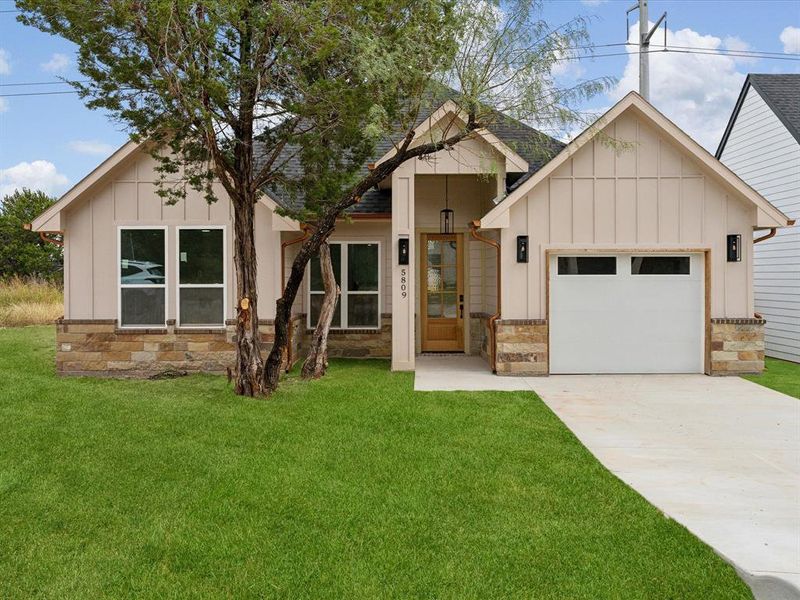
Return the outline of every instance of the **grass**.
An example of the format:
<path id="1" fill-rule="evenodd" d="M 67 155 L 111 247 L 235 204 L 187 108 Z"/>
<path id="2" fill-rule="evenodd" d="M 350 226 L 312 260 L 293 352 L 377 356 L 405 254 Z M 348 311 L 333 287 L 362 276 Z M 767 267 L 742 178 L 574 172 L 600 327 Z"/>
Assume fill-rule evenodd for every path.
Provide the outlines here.
<path id="1" fill-rule="evenodd" d="M 35 280 L 28 280 L 20 278 L 13 278 L 6 280 L 0 280 L 0 327 L 18 327 L 30 325 L 38 325 L 51 323 L 63 314 L 63 298 L 61 289 L 53 283 Z"/>
<path id="2" fill-rule="evenodd" d="M 529 393 L 414 393 L 412 374 L 390 372 L 385 361 L 333 361 L 328 377 L 308 384 L 290 378 L 272 400 L 235 398 L 224 378 L 201 375 L 166 381 L 123 381 L 57 378 L 53 373 L 53 334 L 50 327 L 0 330 L 0 598 L 97 598 L 148 597 L 353 598 L 728 599 L 752 597 L 731 567 L 674 521 L 667 518 L 603 468 L 536 396 Z"/>
<path id="3" fill-rule="evenodd" d="M 765 370 L 761 375 L 747 376 L 745 378 L 751 381 L 781 392 L 790 396 L 800 399 L 800 364 L 782 360 L 767 357 L 765 360 Z"/>

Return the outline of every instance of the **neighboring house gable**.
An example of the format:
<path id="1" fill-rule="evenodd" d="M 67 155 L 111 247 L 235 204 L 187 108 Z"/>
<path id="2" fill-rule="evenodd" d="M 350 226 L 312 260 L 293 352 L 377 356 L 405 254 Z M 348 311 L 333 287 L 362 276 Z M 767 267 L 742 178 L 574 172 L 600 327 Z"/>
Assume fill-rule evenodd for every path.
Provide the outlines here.
<path id="1" fill-rule="evenodd" d="M 717 157 L 775 206 L 793 219 L 800 219 L 800 75 L 752 75 L 747 78 L 717 152 Z M 766 318 L 765 335 L 767 355 L 800 362 L 800 229 L 794 227 L 778 231 L 776 236 L 756 245 L 754 256 L 755 309 Z"/>

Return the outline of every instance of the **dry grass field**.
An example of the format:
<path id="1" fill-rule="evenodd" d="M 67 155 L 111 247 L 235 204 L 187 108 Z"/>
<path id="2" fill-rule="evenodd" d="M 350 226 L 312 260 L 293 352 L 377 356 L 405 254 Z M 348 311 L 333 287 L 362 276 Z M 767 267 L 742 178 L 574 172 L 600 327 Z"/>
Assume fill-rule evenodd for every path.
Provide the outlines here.
<path id="1" fill-rule="evenodd" d="M 6 280 L 0 280 L 0 327 L 18 327 L 32 325 L 50 324 L 56 319 L 63 315 L 63 309 L 62 290 L 55 284 L 47 281 L 13 278 Z"/>

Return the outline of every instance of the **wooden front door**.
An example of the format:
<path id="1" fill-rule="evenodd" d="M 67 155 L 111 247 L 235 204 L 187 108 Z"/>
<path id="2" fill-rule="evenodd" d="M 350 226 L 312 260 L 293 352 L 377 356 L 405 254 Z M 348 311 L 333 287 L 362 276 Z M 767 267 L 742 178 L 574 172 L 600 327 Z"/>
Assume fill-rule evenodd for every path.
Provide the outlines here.
<path id="1" fill-rule="evenodd" d="M 455 352 L 464 351 L 464 307 L 463 274 L 463 242 L 461 234 L 421 234 L 421 279 L 420 292 L 422 339 L 422 352 Z"/>

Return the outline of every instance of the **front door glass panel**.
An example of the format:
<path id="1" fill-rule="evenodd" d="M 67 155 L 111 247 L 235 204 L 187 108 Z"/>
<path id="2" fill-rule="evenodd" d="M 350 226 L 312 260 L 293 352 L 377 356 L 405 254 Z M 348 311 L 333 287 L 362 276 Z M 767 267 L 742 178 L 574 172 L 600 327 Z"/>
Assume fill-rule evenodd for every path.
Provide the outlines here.
<path id="1" fill-rule="evenodd" d="M 428 239 L 427 244 L 427 317 L 432 318 L 456 318 L 458 309 L 457 280 L 457 242 L 453 240 Z"/>

